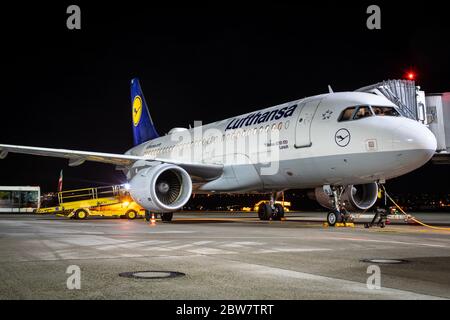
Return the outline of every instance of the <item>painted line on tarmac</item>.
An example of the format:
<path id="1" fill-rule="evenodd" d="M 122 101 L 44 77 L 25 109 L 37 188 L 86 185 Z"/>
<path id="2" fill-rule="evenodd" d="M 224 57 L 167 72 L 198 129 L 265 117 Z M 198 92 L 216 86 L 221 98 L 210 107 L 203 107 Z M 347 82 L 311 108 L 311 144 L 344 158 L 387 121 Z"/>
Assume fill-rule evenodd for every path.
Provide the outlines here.
<path id="1" fill-rule="evenodd" d="M 318 292 L 325 290 L 328 292 L 334 292 L 337 298 L 341 292 L 356 294 L 367 294 L 372 298 L 383 299 L 402 299 L 441 300 L 446 300 L 446 298 L 436 296 L 417 293 L 410 291 L 398 289 L 383 287 L 379 289 L 368 289 L 367 284 L 361 282 L 319 275 L 269 266 L 238 261 L 231 259 L 226 259 L 236 264 L 227 264 L 228 267 L 237 269 L 241 272 L 248 273 L 248 277 L 269 277 L 270 279 L 277 278 L 282 281 L 288 278 L 299 280 L 302 282 L 307 281 L 315 282 L 319 286 L 309 286 L 309 288 L 319 287 Z"/>
<path id="2" fill-rule="evenodd" d="M 378 243 L 397 244 L 407 245 L 418 246 L 422 246 L 431 247 L 444 248 L 448 249 L 450 247 L 446 245 L 433 244 L 427 243 L 422 243 L 406 242 L 402 241 L 386 240 L 366 239 L 360 238 L 356 238 L 336 237 L 329 237 L 325 238 L 320 238 L 322 239 L 326 239 L 331 240 L 329 239 L 338 240 L 356 241 L 359 242 L 373 242 Z"/>

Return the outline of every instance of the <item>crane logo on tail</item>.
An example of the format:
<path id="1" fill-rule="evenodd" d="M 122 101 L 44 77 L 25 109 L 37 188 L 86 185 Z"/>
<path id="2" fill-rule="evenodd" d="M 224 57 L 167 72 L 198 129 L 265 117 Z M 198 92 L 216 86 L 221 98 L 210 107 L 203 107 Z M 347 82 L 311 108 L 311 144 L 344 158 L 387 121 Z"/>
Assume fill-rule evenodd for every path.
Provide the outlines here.
<path id="1" fill-rule="evenodd" d="M 141 118 L 142 112 L 142 100 L 140 96 L 138 95 L 134 97 L 133 104 L 132 113 L 133 123 L 135 127 L 138 126 L 139 123 Z"/>

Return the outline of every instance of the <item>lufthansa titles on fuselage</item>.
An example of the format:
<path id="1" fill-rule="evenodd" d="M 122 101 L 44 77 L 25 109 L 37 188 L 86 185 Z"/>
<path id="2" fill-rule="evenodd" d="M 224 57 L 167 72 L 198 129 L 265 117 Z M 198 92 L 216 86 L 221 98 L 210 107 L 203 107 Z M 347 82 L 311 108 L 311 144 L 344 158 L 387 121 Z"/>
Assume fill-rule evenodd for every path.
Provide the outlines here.
<path id="1" fill-rule="evenodd" d="M 264 113 L 258 112 L 249 114 L 245 117 L 239 118 L 235 118 L 227 125 L 226 130 L 236 129 L 249 126 L 283 118 L 291 117 L 297 108 L 297 104 L 294 105 L 288 106 L 283 108 L 265 112 Z"/>

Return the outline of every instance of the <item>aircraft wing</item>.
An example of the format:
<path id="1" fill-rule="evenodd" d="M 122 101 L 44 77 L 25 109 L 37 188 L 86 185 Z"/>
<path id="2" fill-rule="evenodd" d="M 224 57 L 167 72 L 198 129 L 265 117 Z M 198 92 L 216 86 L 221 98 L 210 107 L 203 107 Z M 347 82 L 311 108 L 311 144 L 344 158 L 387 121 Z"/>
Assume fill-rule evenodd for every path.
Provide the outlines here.
<path id="1" fill-rule="evenodd" d="M 16 153 L 27 154 L 51 157 L 65 158 L 69 160 L 69 166 L 76 166 L 80 165 L 86 161 L 91 161 L 112 164 L 119 166 L 128 167 L 138 160 L 154 161 L 178 165 L 186 170 L 190 174 L 209 180 L 219 177 L 222 173 L 223 167 L 222 165 L 178 161 L 174 159 L 146 158 L 147 157 L 122 154 L 102 153 L 96 152 L 60 149 L 36 147 L 13 145 L 0 144 L 0 159 L 5 158 L 9 152 Z"/>

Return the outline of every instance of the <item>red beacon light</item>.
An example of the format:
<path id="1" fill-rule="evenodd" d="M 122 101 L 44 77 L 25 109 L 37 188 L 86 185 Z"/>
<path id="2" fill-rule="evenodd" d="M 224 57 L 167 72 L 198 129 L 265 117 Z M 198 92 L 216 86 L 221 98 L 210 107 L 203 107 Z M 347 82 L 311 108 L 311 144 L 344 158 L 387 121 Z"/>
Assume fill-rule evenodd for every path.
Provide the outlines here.
<path id="1" fill-rule="evenodd" d="M 417 75 L 413 72 L 408 72 L 406 75 L 406 77 L 407 79 L 412 81 L 415 80 L 416 76 Z"/>

